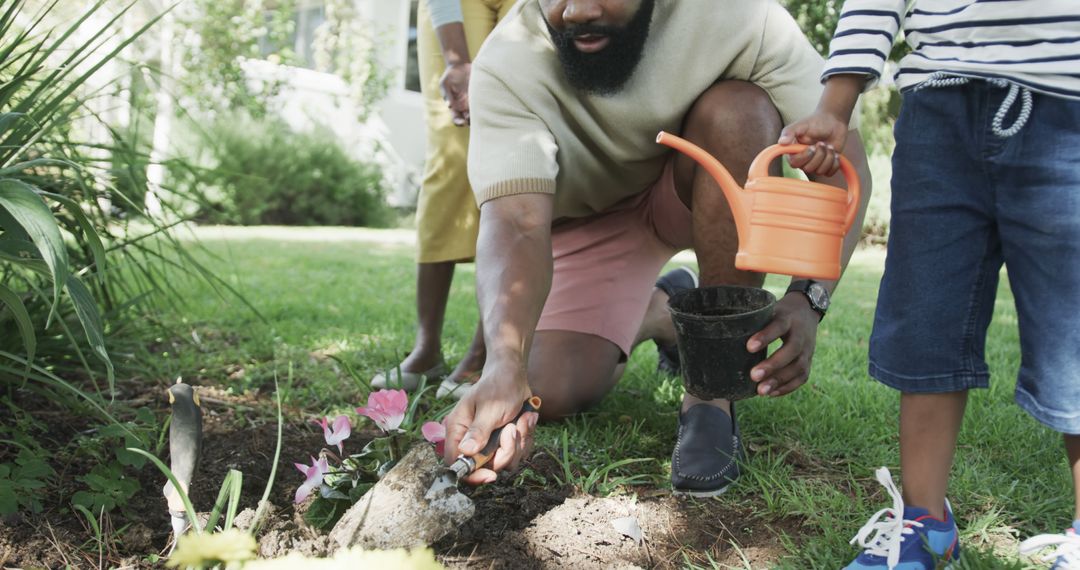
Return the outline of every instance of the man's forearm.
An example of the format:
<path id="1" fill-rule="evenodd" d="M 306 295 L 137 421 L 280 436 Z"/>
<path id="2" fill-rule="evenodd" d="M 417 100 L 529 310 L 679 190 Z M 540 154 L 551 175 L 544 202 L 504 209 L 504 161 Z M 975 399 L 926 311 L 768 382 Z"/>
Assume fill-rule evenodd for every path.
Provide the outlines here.
<path id="1" fill-rule="evenodd" d="M 527 364 L 528 351 L 542 310 L 550 289 L 552 277 L 551 220 L 552 197 L 544 194 L 526 194 L 495 199 L 484 204 L 481 211 L 481 220 L 477 246 L 477 292 L 484 329 L 487 352 L 487 365 L 496 370 L 524 369 Z"/>

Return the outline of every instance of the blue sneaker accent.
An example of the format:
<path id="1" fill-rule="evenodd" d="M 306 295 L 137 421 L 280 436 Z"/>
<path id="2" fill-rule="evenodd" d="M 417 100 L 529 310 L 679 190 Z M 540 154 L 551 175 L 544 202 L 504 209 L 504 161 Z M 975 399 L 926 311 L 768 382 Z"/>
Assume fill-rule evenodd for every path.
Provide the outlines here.
<path id="1" fill-rule="evenodd" d="M 959 558 L 958 530 L 949 503 L 945 505 L 946 519 L 942 520 L 932 517 L 926 509 L 904 505 L 901 495 L 895 485 L 887 468 L 882 467 L 876 471 L 877 478 L 886 488 L 893 500 L 893 507 L 884 509 L 875 514 L 861 529 L 851 542 L 866 549 L 844 570 L 934 570 L 942 563 L 951 563 Z M 903 512 L 902 518 L 896 519 L 897 512 Z"/>

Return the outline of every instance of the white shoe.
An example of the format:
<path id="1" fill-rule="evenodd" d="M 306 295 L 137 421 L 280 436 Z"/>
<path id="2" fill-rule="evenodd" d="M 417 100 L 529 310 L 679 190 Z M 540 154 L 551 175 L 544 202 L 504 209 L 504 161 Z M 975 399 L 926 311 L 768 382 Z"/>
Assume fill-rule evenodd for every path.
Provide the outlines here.
<path id="1" fill-rule="evenodd" d="M 375 375 L 370 382 L 373 389 L 401 389 L 410 392 L 416 389 L 425 378 L 428 384 L 448 374 L 448 369 L 443 361 L 425 372 L 410 372 L 401 370 L 399 366 L 391 370 L 386 374 L 380 373 Z"/>
<path id="2" fill-rule="evenodd" d="M 1050 570 L 1080 570 L 1080 536 L 1072 527 L 1061 534 L 1045 534 L 1032 537 L 1021 543 L 1019 547 L 1020 555 L 1030 555 L 1051 546 L 1056 546 L 1057 548 L 1045 555 L 1038 557 L 1043 561 L 1053 561 L 1054 563 Z"/>
<path id="3" fill-rule="evenodd" d="M 479 380 L 480 372 L 475 372 L 464 377 L 455 379 L 450 377 L 444 378 L 438 388 L 436 395 L 437 400 L 449 397 L 458 401 L 473 388 L 475 382 Z"/>

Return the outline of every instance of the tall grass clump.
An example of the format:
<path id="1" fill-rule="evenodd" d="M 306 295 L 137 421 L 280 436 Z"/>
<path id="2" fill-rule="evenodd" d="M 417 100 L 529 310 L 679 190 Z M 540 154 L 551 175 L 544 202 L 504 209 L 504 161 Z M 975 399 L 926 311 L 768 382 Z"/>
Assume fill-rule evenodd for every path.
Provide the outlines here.
<path id="1" fill-rule="evenodd" d="M 135 397 L 142 387 L 119 390 L 116 370 L 131 370 L 148 322 L 154 322 L 155 303 L 172 298 L 164 270 L 179 267 L 213 282 L 214 278 L 195 262 L 165 224 L 145 214 L 144 207 L 116 188 L 122 173 L 146 168 L 147 156 L 125 142 L 121 131 L 100 118 L 102 102 L 118 91 L 108 79 L 122 63 L 118 58 L 161 17 L 150 17 L 126 37 L 116 33 L 138 3 L 97 2 L 73 9 L 54 0 L 44 3 L 16 0 L 0 4 L 0 444 L 0 516 L 22 509 L 41 510 L 46 489 L 60 482 L 50 464 L 73 465 L 65 471 L 86 486 L 74 494 L 77 503 L 97 513 L 123 504 L 139 486 L 121 474 L 125 468 L 142 466 L 143 460 L 123 447 L 152 447 L 154 416 L 144 407 L 137 415 L 116 397 Z"/>

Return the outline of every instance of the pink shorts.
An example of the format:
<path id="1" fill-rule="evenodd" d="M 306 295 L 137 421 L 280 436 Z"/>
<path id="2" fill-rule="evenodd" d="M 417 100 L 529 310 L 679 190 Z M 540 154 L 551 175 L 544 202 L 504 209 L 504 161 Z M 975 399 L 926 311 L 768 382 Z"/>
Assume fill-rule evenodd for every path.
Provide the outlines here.
<path id="1" fill-rule="evenodd" d="M 611 211 L 589 217 L 570 220 L 554 225 L 552 232 L 554 272 L 551 289 L 536 330 L 558 330 L 578 332 L 599 336 L 617 345 L 625 356 L 629 355 L 645 314 L 655 283 L 662 268 L 677 252 L 692 247 L 692 215 L 676 193 L 672 164 L 670 160 L 661 177 L 644 192 L 620 203 Z"/>

